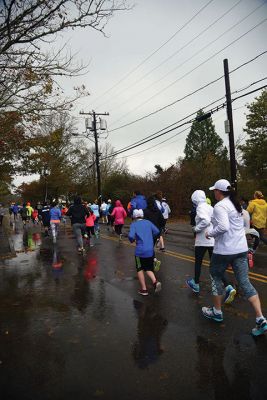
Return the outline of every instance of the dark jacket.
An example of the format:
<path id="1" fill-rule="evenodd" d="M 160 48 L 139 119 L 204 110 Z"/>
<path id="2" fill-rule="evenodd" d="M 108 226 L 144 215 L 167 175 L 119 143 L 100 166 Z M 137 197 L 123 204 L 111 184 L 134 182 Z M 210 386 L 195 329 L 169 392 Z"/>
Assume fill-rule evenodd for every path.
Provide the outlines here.
<path id="1" fill-rule="evenodd" d="M 42 220 L 45 226 L 49 225 L 50 221 L 50 206 L 46 205 L 44 205 L 41 211 L 41 214 Z"/>
<path id="2" fill-rule="evenodd" d="M 156 207 L 153 210 L 149 209 L 148 208 L 144 210 L 144 219 L 146 219 L 150 221 L 161 231 L 161 230 L 164 226 L 165 220 L 164 222 L 164 218 L 160 210 Z"/>
<path id="3" fill-rule="evenodd" d="M 85 217 L 90 215 L 89 211 L 88 211 L 84 205 L 80 204 L 73 204 L 75 205 L 71 205 L 67 213 L 65 214 L 71 218 L 71 223 L 72 225 L 76 223 L 85 223 Z"/>

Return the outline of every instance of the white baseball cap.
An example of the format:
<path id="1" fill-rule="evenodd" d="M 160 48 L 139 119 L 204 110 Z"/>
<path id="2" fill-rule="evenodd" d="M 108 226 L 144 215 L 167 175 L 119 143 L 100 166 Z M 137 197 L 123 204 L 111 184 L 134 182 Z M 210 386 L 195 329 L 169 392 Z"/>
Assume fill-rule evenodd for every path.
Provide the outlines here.
<path id="1" fill-rule="evenodd" d="M 135 209 L 133 212 L 133 218 L 137 219 L 138 218 L 143 218 L 144 216 L 143 210 L 141 209 Z"/>
<path id="2" fill-rule="evenodd" d="M 217 181 L 216 181 L 214 185 L 215 186 L 210 187 L 209 190 L 215 190 L 215 189 L 225 192 L 229 191 L 229 187 L 231 187 L 231 185 L 229 181 L 225 179 L 221 179 Z"/>

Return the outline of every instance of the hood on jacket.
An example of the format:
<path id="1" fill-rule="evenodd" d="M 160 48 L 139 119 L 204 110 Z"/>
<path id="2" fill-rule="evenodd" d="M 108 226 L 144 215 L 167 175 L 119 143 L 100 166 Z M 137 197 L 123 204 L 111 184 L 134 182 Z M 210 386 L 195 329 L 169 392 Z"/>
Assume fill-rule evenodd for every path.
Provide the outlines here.
<path id="1" fill-rule="evenodd" d="M 202 202 L 205 202 L 206 204 L 206 196 L 204 191 L 202 190 L 198 190 L 194 191 L 191 197 L 192 202 L 196 205 L 197 205 Z"/>
<path id="2" fill-rule="evenodd" d="M 120 200 L 116 200 L 115 202 L 115 206 L 118 207 L 122 207 L 122 204 Z"/>
<path id="3" fill-rule="evenodd" d="M 256 203 L 258 205 L 262 205 L 262 206 L 266 204 L 266 201 L 263 199 L 255 199 L 251 200 L 252 203 Z"/>

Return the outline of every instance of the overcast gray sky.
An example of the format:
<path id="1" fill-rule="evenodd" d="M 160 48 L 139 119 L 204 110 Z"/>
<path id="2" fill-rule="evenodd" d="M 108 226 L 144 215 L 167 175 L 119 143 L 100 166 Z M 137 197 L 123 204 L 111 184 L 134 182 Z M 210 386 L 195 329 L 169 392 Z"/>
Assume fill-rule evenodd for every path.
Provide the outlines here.
<path id="1" fill-rule="evenodd" d="M 79 122 L 78 127 L 81 132 L 84 128 L 84 121 L 78 114 L 79 110 L 111 113 L 106 119 L 110 130 L 131 122 L 169 104 L 224 74 L 223 73 L 223 59 L 228 58 L 230 71 L 267 49 L 267 0 L 187 0 L 138 0 L 132 10 L 115 14 L 108 24 L 105 31 L 108 37 L 104 37 L 101 33 L 87 29 L 68 32 L 58 40 L 68 40 L 73 53 L 79 53 L 76 57 L 86 63 L 90 62 L 87 75 L 63 82 L 66 91 L 74 85 L 84 83 L 92 95 L 78 102 L 75 109 Z M 216 83 L 159 113 L 128 126 L 110 133 L 107 139 L 101 138 L 99 143 L 109 142 L 116 150 L 131 144 L 183 118 L 193 112 L 219 98 L 224 96 L 225 92 L 223 78 Z M 183 153 L 187 131 L 147 151 L 142 151 L 180 132 L 182 128 L 121 155 L 126 157 L 130 171 L 140 174 L 153 170 L 155 164 L 167 167 L 176 161 Z M 267 53 L 255 61 L 231 74 L 231 88 L 233 92 L 267 76 Z M 252 100 L 259 92 L 236 101 L 233 105 L 235 138 L 242 134 L 242 128 L 245 124 L 245 104 Z M 224 131 L 225 110 L 216 113 L 213 117 L 217 132 L 228 146 L 228 138 Z M 251 90 L 266 83 L 265 80 L 247 90 Z M 148 57 L 161 46 L 163 47 L 151 57 Z M 206 8 L 193 18 L 207 3 Z"/>

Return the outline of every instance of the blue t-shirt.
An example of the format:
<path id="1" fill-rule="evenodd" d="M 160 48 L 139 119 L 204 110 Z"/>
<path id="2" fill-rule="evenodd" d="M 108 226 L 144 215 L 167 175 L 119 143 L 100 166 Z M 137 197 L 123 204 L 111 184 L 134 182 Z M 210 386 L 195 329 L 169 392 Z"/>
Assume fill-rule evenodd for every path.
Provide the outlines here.
<path id="1" fill-rule="evenodd" d="M 154 256 L 154 245 L 153 236 L 158 236 L 159 232 L 158 228 L 154 224 L 147 220 L 140 219 L 133 222 L 130 226 L 130 231 L 128 237 L 131 242 L 136 241 L 136 245 L 135 254 L 136 256 L 146 258 Z"/>

